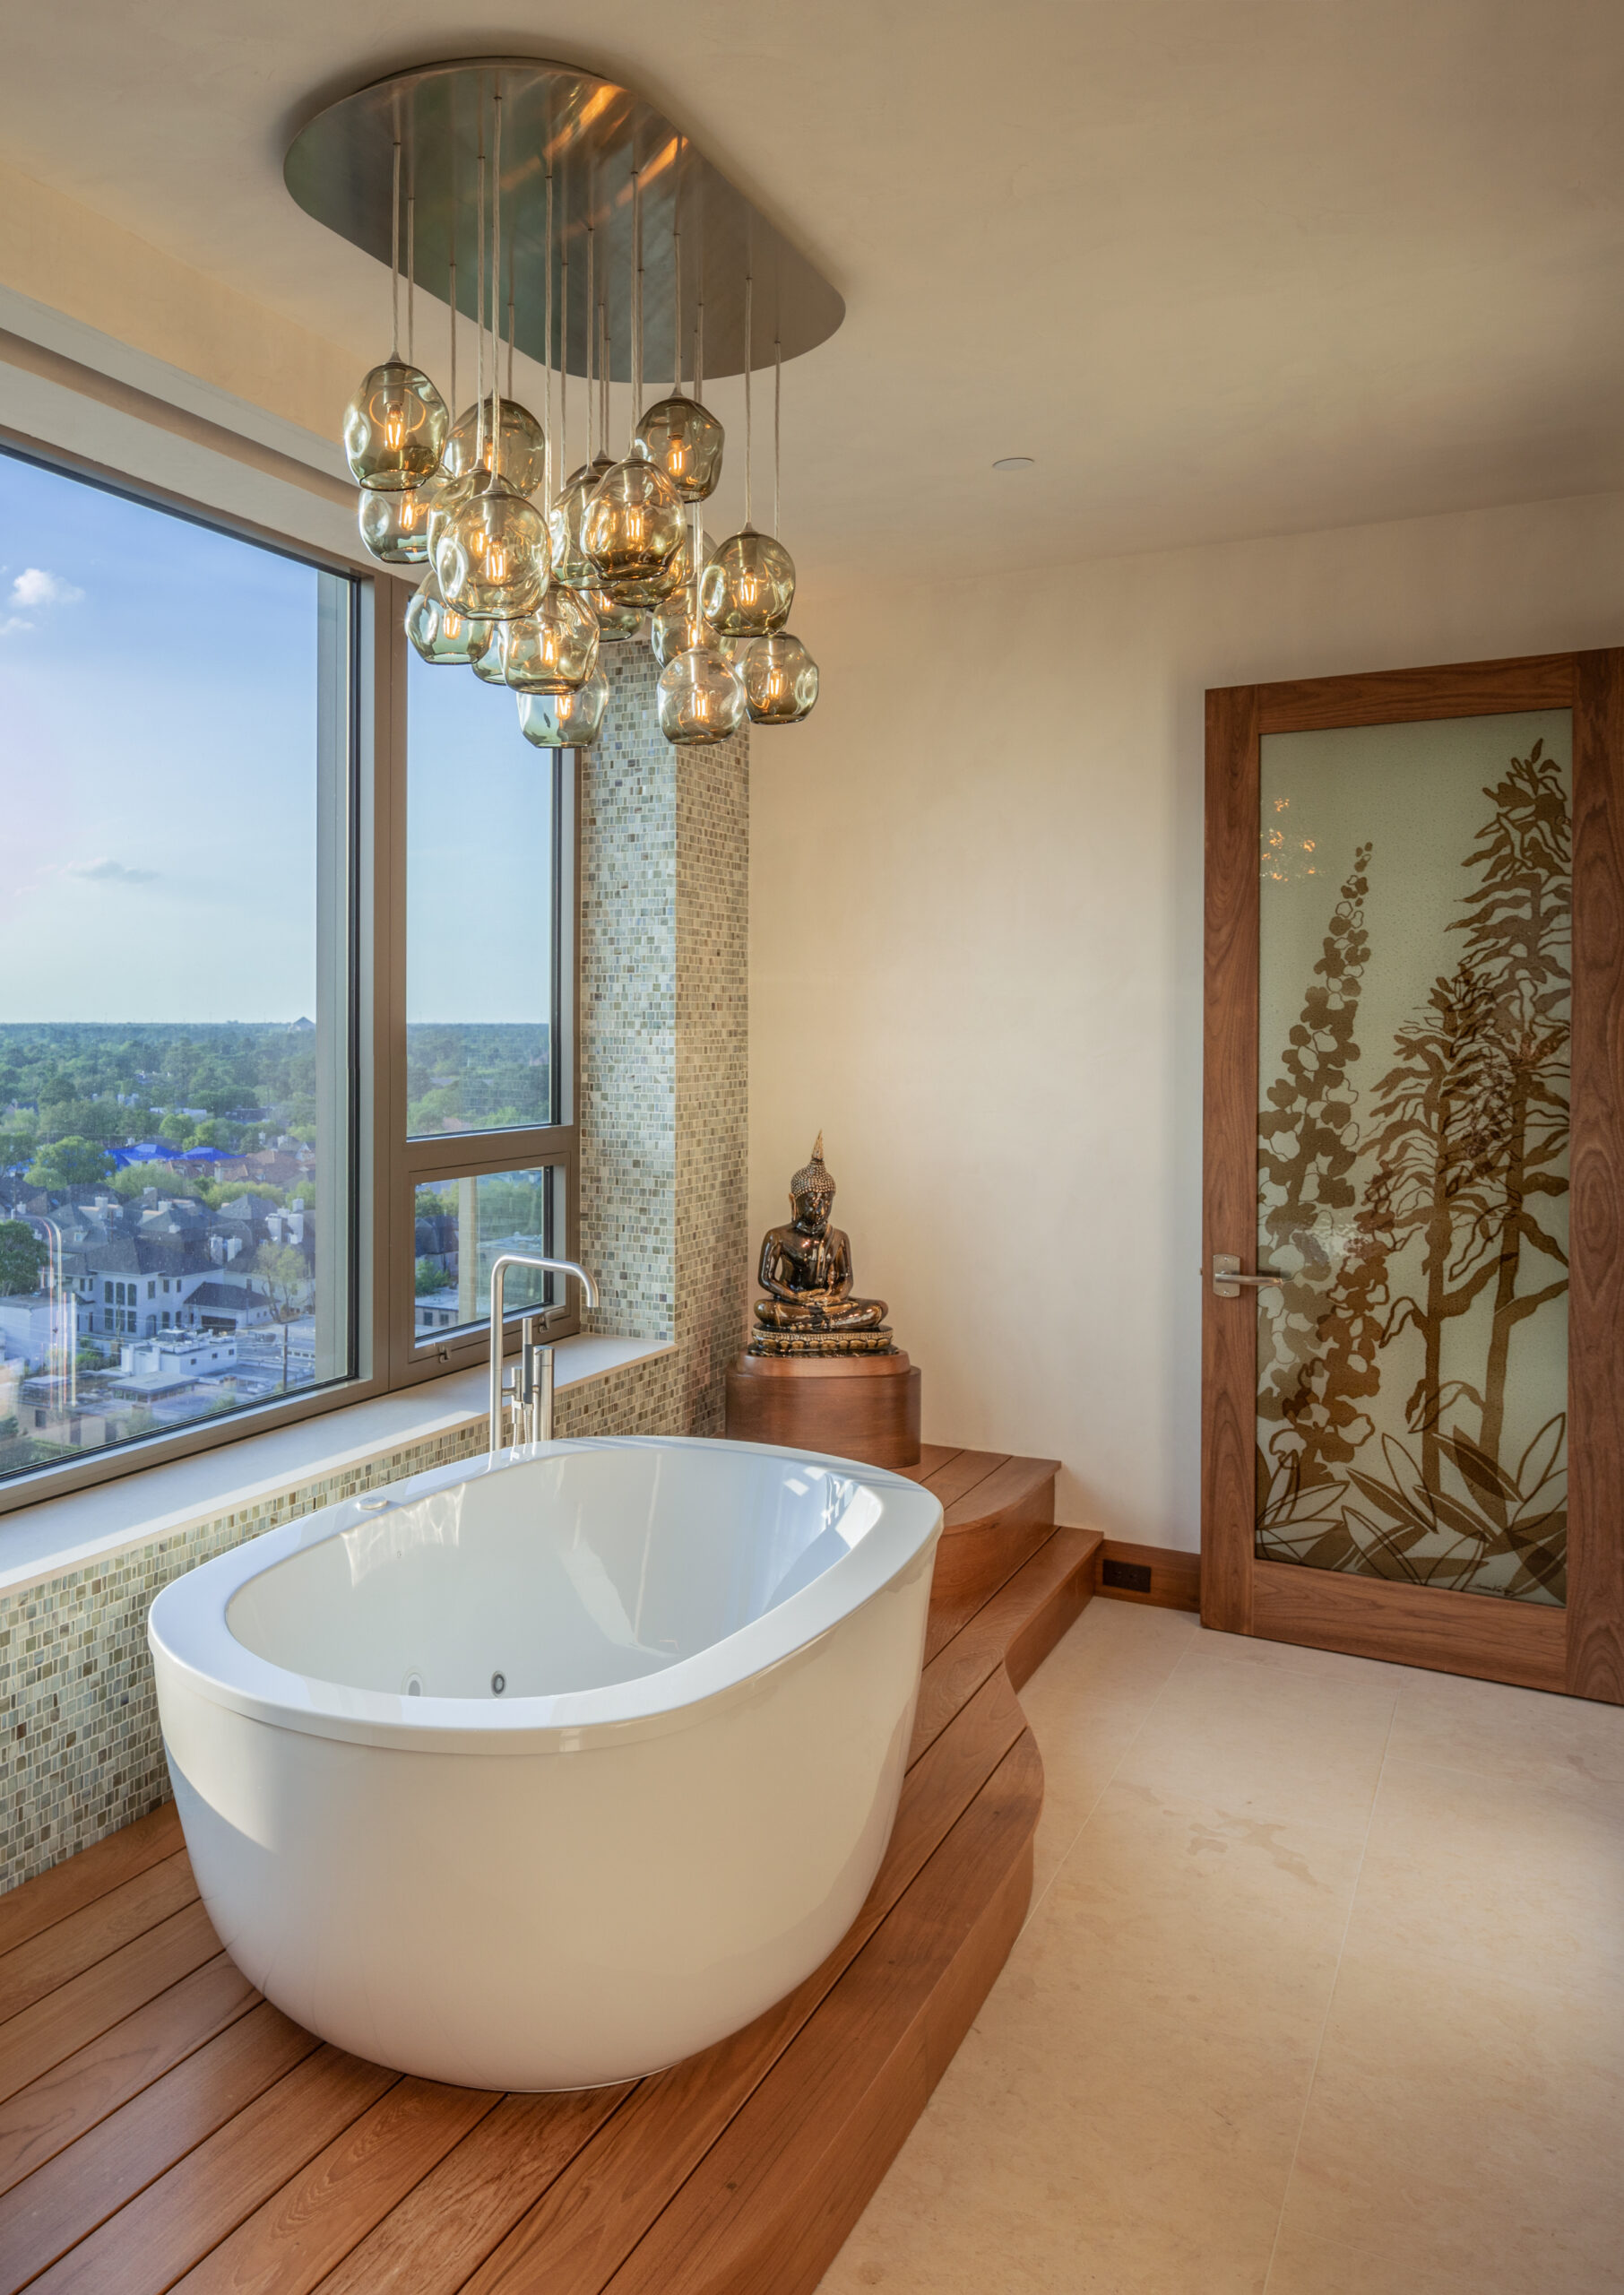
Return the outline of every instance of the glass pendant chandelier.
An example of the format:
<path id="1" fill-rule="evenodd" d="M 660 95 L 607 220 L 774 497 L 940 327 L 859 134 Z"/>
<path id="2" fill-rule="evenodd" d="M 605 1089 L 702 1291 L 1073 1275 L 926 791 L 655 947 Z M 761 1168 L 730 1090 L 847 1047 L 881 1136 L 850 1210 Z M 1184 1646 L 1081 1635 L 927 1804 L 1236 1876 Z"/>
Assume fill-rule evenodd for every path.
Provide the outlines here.
<path id="1" fill-rule="evenodd" d="M 352 474 L 362 489 L 391 493 L 410 490 L 432 475 L 438 465 L 450 422 L 445 402 L 430 378 L 400 352 L 399 307 L 399 242 L 401 146 L 397 136 L 393 146 L 391 249 L 392 269 L 392 347 L 389 359 L 368 372 L 344 413 L 343 447 Z"/>
<path id="2" fill-rule="evenodd" d="M 539 748 L 587 747 L 596 742 L 601 731 L 609 698 L 609 683 L 603 669 L 598 668 L 581 688 L 565 693 L 521 692 L 518 697 L 519 724 L 525 738 Z"/>
<path id="3" fill-rule="evenodd" d="M 713 645 L 703 645 L 678 653 L 662 667 L 656 688 L 660 729 L 668 741 L 679 746 L 710 746 L 722 741 L 738 731 L 745 716 L 745 691 L 739 676 Z"/>
<path id="4" fill-rule="evenodd" d="M 632 447 L 626 457 L 604 473 L 588 501 L 582 525 L 582 545 L 597 571 L 598 585 L 618 598 L 624 583 L 637 585 L 639 606 L 668 593 L 667 572 L 683 540 L 683 505 L 679 496 L 663 472 Z M 633 285 L 630 333 L 632 423 L 635 432 L 642 389 L 641 196 L 639 172 L 632 169 Z"/>
<path id="5" fill-rule="evenodd" d="M 749 718 L 755 723 L 772 725 L 797 723 L 808 715 L 817 698 L 819 678 L 817 666 L 801 642 L 786 629 L 753 640 L 745 650 L 739 666 Z M 781 471 L 782 345 L 774 341 L 773 533 L 776 538 L 780 522 Z"/>
<path id="6" fill-rule="evenodd" d="M 545 524 L 540 513 L 499 471 L 489 468 L 483 452 L 486 433 L 482 420 L 476 425 L 476 467 L 467 481 L 471 493 L 452 510 L 432 543 L 433 563 L 445 604 L 477 619 L 506 619 L 534 611 L 547 588 L 549 563 Z M 500 163 L 502 100 L 499 87 L 494 97 L 492 240 L 493 349 L 489 417 L 491 437 L 495 438 L 500 402 L 496 353 L 495 282 L 500 274 Z"/>
<path id="7" fill-rule="evenodd" d="M 725 434 L 721 425 L 701 403 L 700 359 L 696 354 L 694 396 L 684 394 L 681 380 L 682 303 L 681 282 L 681 182 L 684 143 L 679 138 L 677 160 L 678 182 L 673 208 L 673 383 L 671 394 L 644 412 L 635 426 L 635 442 L 647 459 L 661 469 L 686 504 L 704 499 L 713 492 L 721 476 Z"/>
<path id="8" fill-rule="evenodd" d="M 776 538 L 758 534 L 751 523 L 752 435 L 753 280 L 746 278 L 746 523 L 740 531 L 723 543 L 700 576 L 700 603 L 705 619 L 718 634 L 731 637 L 758 637 L 781 629 L 787 621 L 794 595 L 795 576 L 792 559 Z"/>
<path id="9" fill-rule="evenodd" d="M 405 632 L 420 658 L 432 664 L 465 666 L 477 663 L 488 647 L 497 625 L 489 619 L 476 619 L 445 606 L 432 568 L 424 576 L 406 610 Z"/>

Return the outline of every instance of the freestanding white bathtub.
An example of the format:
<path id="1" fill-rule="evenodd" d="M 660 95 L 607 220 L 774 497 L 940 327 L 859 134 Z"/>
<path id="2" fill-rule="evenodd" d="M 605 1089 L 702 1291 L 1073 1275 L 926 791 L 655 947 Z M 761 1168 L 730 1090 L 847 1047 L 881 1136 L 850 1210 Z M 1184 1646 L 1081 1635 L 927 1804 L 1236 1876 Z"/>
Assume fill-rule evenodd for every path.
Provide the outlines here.
<path id="1" fill-rule="evenodd" d="M 226 1947 L 251 1982 L 293 2019 L 351 2052 L 406 2072 L 478 2088 L 537 2090 L 612 2083 L 675 2062 L 742 2026 L 814 1970 L 854 1919 L 882 1858 L 900 1795 L 919 1683 L 940 1505 L 915 1483 L 876 1468 L 752 1444 L 631 1438 L 554 1442 L 406 1479 L 376 1498 L 327 1508 L 200 1566 L 156 1598 L 149 1627 L 169 1771 L 200 1892 Z"/>

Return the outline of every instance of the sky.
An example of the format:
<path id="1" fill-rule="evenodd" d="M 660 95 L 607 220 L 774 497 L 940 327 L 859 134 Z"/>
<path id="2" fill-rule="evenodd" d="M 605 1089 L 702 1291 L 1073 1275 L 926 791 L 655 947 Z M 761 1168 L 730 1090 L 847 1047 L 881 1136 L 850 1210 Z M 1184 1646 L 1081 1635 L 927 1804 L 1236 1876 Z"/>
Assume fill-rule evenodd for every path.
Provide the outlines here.
<path id="1" fill-rule="evenodd" d="M 0 1021 L 284 1021 L 315 1013 L 316 632 L 322 576 L 310 567 L 0 452 Z M 550 815 L 549 759 L 523 740 L 512 695 L 483 687 L 468 671 L 417 663 L 409 685 L 409 1007 L 412 1020 L 534 1020 L 549 1009 L 544 954 L 514 928 L 544 901 Z"/>

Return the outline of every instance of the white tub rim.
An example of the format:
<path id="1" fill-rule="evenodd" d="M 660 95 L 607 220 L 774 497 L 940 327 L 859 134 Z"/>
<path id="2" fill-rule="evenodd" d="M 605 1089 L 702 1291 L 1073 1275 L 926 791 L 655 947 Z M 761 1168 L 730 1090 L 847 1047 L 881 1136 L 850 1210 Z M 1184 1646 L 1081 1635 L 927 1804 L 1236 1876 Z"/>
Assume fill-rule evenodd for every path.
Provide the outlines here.
<path id="1" fill-rule="evenodd" d="M 308 1735 L 404 1753 L 434 1752 L 488 1758 L 596 1750 L 694 1726 L 723 1705 L 762 1693 L 768 1678 L 809 1659 L 845 1618 L 868 1600 L 929 1565 L 944 1519 L 940 1502 L 918 1481 L 862 1462 L 794 1448 L 700 1437 L 598 1436 L 564 1439 L 449 1464 L 362 1493 L 268 1530 L 186 1572 L 160 1590 L 148 1612 L 148 1644 L 154 1661 L 206 1702 L 255 1721 Z M 360 1503 L 384 1494 L 402 1504 L 467 1481 L 560 1455 L 629 1449 L 727 1453 L 834 1470 L 888 1502 L 878 1523 L 813 1582 L 719 1641 L 656 1671 L 596 1688 L 547 1696 L 489 1698 L 412 1697 L 307 1677 L 257 1655 L 235 1635 L 227 1619 L 230 1602 L 255 1576 L 379 1515 Z"/>

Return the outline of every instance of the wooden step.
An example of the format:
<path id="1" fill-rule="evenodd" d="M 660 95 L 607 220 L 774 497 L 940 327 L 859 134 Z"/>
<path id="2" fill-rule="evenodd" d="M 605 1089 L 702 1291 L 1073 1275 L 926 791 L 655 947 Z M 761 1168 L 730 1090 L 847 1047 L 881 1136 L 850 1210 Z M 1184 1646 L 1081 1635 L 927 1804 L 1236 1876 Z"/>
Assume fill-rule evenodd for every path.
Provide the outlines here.
<path id="1" fill-rule="evenodd" d="M 949 1595 L 938 1579 L 908 1775 L 885 1859 L 858 1921 L 820 1970 L 745 2031 L 670 2071 L 611 2091 L 497 2098 L 406 2079 L 317 2045 L 226 1972 L 200 1904 L 161 1914 L 168 1883 L 144 1879 L 177 1853 L 171 1819 L 70 1861 L 5 1899 L 12 1951 L 61 1933 L 11 1962 L 22 2007 L 0 2027 L 0 2166 L 12 2187 L 0 2201 L 0 2285 L 59 2295 L 794 2295 L 815 2287 L 912 2125 L 1002 1965 L 1027 1908 L 1042 1771 L 1015 1691 L 1092 1595 L 1100 1538 L 1035 1520 L 1052 1501 L 1054 1463 L 958 1451 L 926 1458 L 917 1471 L 948 1503 Z"/>
<path id="2" fill-rule="evenodd" d="M 929 1445 L 909 1475 L 936 1494 L 944 1507 L 945 1521 L 935 1569 L 930 1654 L 1046 1540 L 1055 1524 L 1055 1486 L 1060 1461 Z"/>

